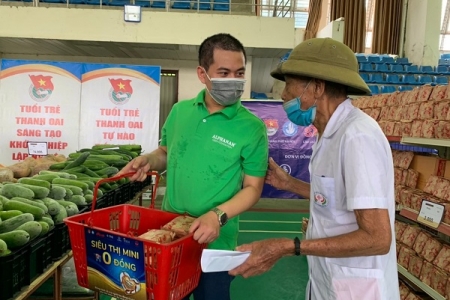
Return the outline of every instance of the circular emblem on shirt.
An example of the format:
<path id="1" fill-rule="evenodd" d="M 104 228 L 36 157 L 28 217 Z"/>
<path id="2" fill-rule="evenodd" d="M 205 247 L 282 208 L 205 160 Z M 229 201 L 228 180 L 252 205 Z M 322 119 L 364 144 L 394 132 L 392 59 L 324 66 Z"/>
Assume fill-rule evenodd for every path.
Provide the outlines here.
<path id="1" fill-rule="evenodd" d="M 325 196 L 320 193 L 316 192 L 314 198 L 314 200 L 315 204 L 316 204 L 323 207 L 327 206 L 328 203 L 326 198 L 325 197 Z"/>

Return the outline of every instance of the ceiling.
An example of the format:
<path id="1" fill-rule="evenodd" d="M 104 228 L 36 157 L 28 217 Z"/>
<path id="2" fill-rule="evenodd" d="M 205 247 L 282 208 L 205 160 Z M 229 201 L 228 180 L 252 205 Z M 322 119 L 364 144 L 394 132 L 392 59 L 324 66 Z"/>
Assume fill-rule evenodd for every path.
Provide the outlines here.
<path id="1" fill-rule="evenodd" d="M 35 55 L 54 56 L 71 56 L 94 57 L 136 58 L 151 59 L 193 60 L 197 59 L 198 45 L 158 44 L 125 43 L 115 42 L 79 41 L 38 39 L 28 38 L 4 38 L 0 37 L 0 54 L 7 54 Z M 290 49 L 245 48 L 248 56 L 266 58 L 280 58 Z"/>

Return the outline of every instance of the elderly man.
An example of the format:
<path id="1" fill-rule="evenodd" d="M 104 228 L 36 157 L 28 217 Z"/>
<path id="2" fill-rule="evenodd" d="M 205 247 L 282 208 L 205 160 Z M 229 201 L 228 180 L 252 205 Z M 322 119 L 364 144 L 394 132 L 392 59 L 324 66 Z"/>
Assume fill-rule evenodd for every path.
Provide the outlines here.
<path id="1" fill-rule="evenodd" d="M 310 276 L 305 299 L 320 300 L 400 300 L 399 292 L 394 228 L 395 210 L 393 165 L 390 146 L 378 124 L 371 118 L 353 106 L 347 95 L 367 95 L 371 92 L 358 73 L 358 64 L 354 53 L 346 45 L 329 38 L 318 38 L 304 41 L 295 48 L 287 60 L 271 73 L 272 77 L 286 82 L 282 97 L 287 115 L 292 122 L 301 126 L 313 125 L 319 130 L 309 167 L 311 184 L 290 177 L 270 158 L 266 182 L 279 189 L 290 191 L 310 200 L 310 217 L 305 240 L 282 238 L 259 241 L 238 247 L 238 251 L 251 251 L 251 255 L 244 264 L 230 271 L 231 275 L 253 276 L 268 271 L 282 256 L 297 255 L 307 255 Z"/>

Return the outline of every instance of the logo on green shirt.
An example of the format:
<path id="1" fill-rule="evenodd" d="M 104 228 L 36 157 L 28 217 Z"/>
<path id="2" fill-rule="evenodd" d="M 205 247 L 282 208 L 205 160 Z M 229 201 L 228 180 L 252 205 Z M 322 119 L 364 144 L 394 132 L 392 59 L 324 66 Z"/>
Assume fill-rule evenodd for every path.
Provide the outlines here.
<path id="1" fill-rule="evenodd" d="M 212 138 L 213 142 L 216 142 L 229 148 L 234 148 L 236 144 L 237 143 L 228 140 L 222 137 L 217 135 L 213 135 Z"/>

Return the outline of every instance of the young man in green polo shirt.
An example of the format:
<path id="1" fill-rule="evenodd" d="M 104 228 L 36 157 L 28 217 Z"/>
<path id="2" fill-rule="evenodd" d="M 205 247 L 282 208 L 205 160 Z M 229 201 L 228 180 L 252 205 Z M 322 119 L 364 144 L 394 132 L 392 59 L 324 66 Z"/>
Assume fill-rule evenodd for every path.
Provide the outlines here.
<path id="1" fill-rule="evenodd" d="M 258 118 L 241 105 L 240 98 L 244 90 L 246 55 L 243 45 L 229 34 L 217 34 L 206 39 L 200 46 L 197 73 L 199 79 L 206 87 L 193 99 L 181 101 L 174 105 L 162 129 L 162 137 L 159 148 L 149 154 L 140 156 L 128 164 L 121 172 L 136 172 L 132 180 L 144 180 L 148 170 L 167 170 L 167 187 L 162 206 L 163 210 L 179 213 L 187 213 L 197 218 L 190 229 L 198 243 L 208 243 L 211 249 L 234 250 L 237 245 L 238 227 L 238 215 L 252 207 L 260 198 L 268 163 L 268 142 L 265 124 Z M 193 292 L 194 300 L 229 300 L 232 277 L 226 272 L 202 273 L 199 285 Z"/>

